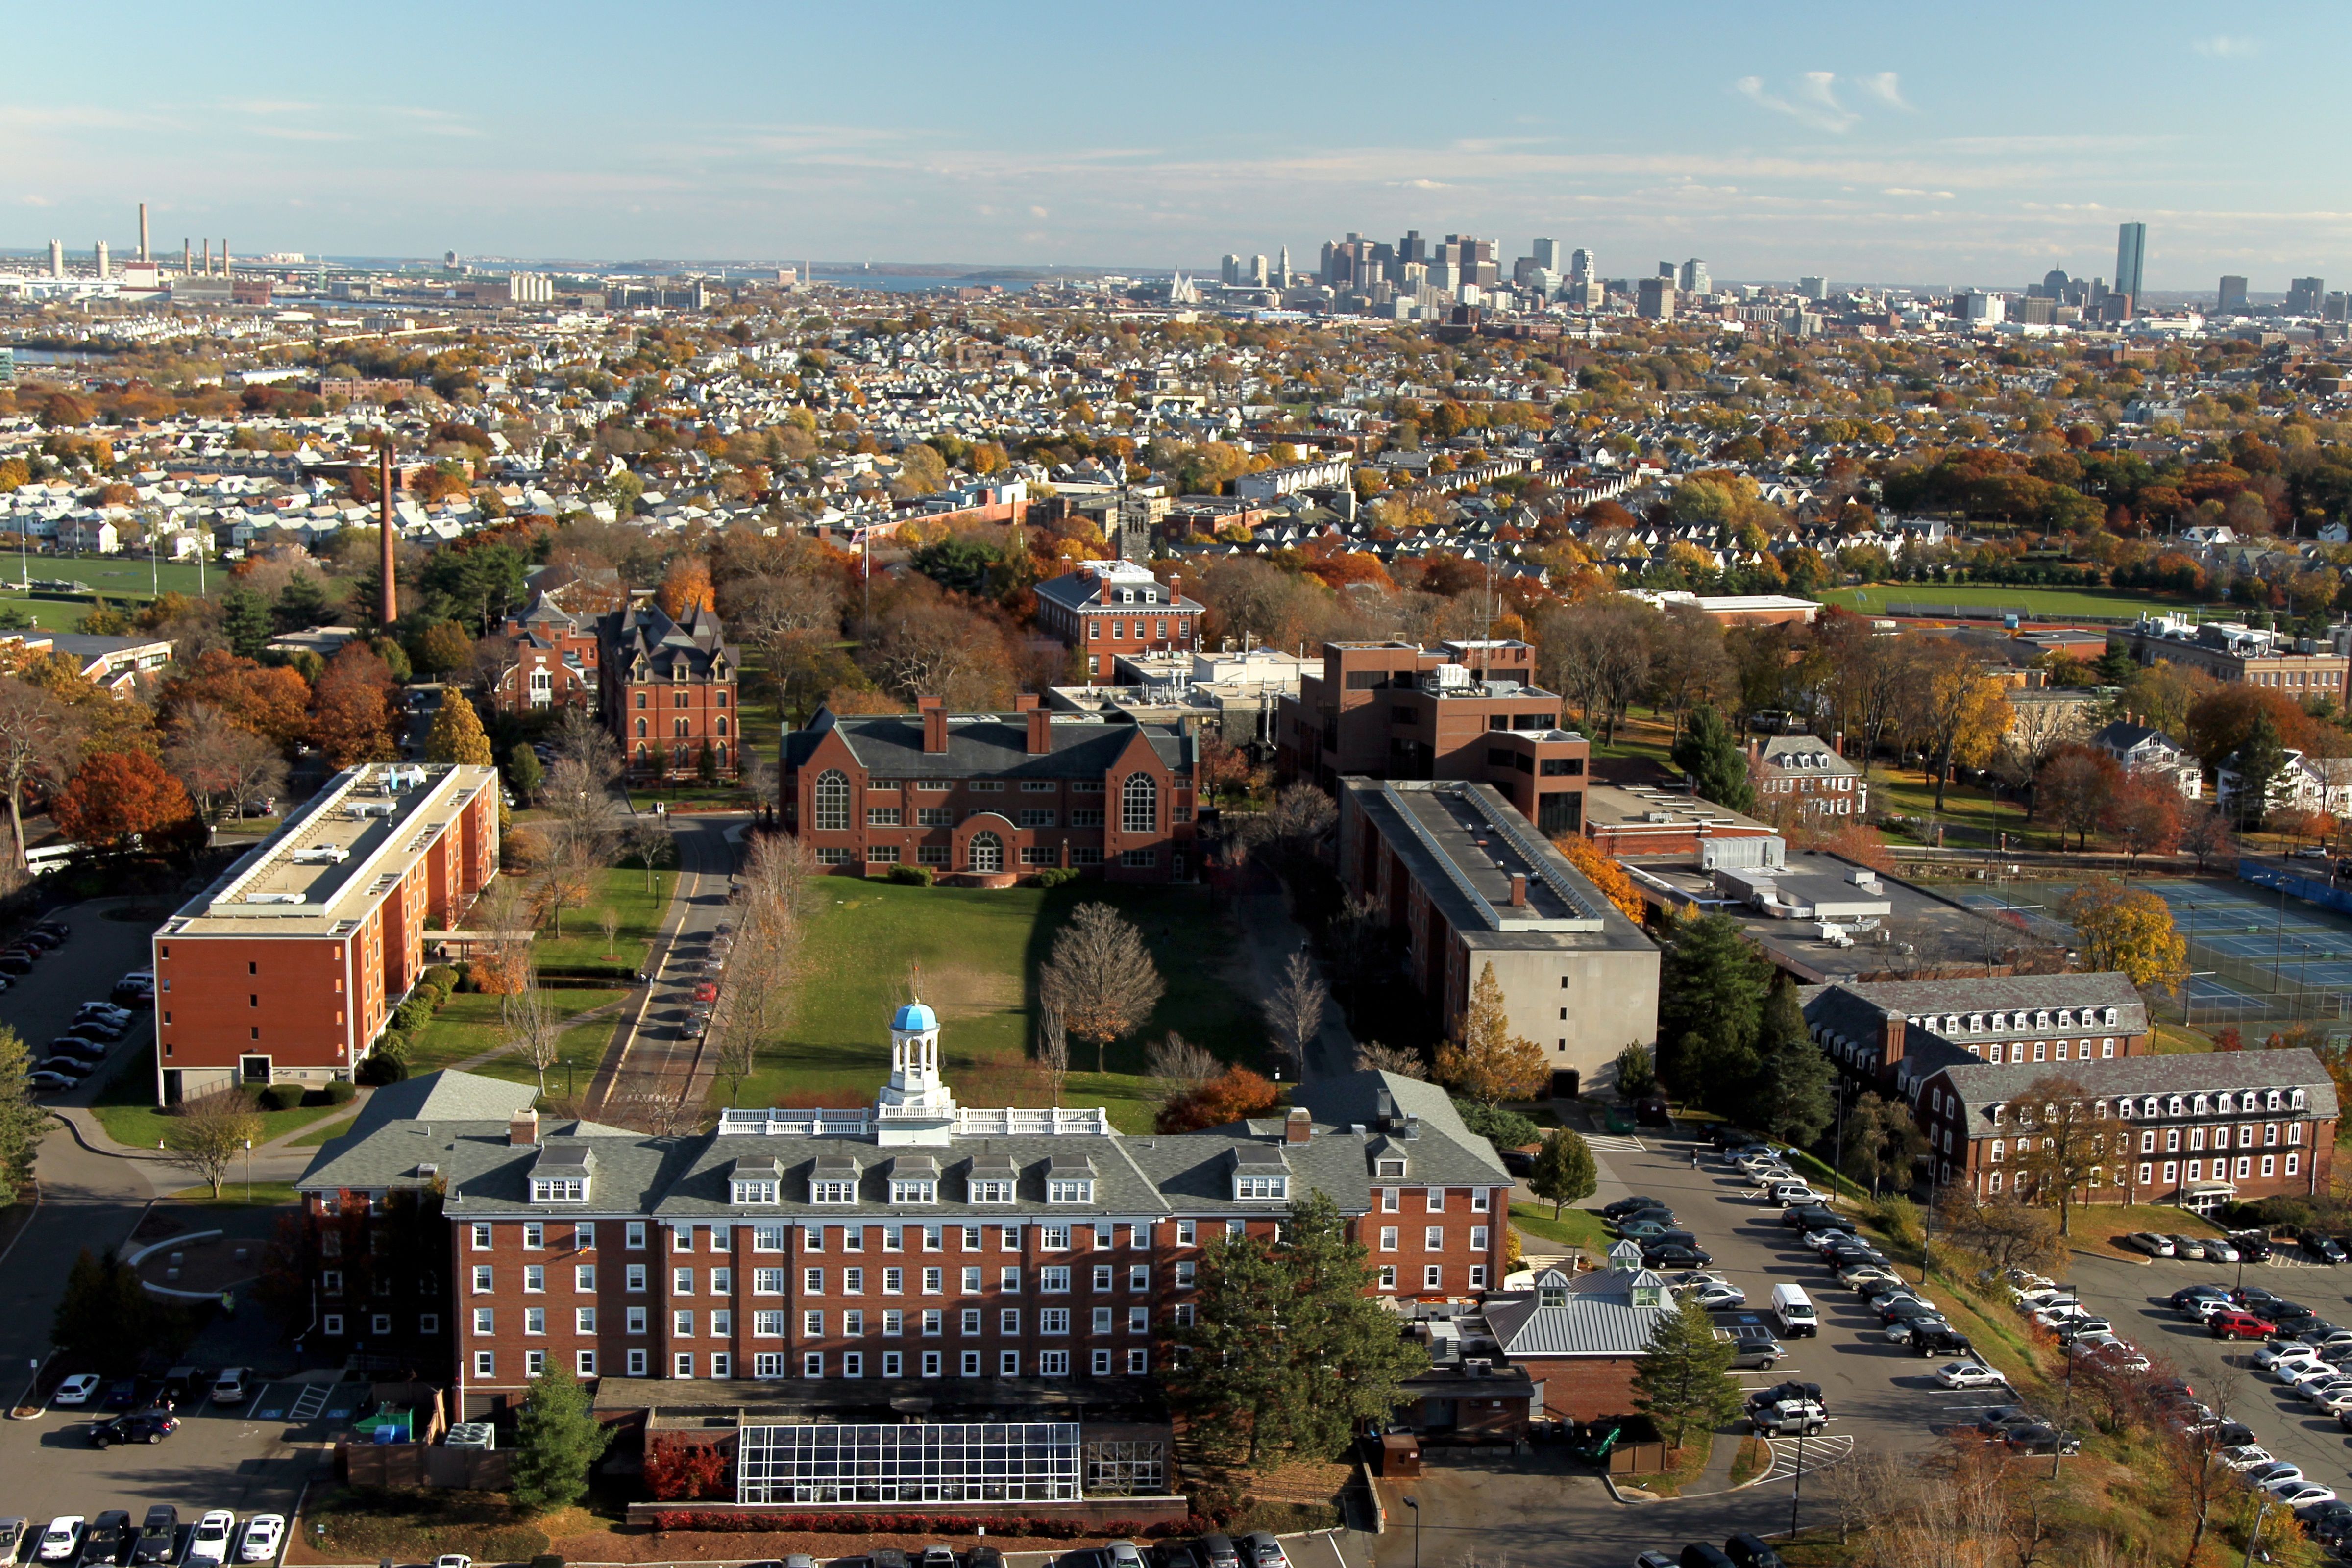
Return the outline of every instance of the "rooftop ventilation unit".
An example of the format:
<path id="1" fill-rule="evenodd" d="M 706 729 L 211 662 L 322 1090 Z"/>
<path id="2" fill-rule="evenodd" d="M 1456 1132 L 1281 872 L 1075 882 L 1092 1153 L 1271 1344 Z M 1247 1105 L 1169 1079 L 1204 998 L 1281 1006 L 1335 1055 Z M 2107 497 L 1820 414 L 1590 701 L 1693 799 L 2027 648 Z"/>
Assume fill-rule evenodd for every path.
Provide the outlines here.
<path id="1" fill-rule="evenodd" d="M 285 905 L 303 905 L 307 900 L 303 894 L 290 892 L 264 892 L 249 894 L 245 901 L 249 904 Z"/>
<path id="2" fill-rule="evenodd" d="M 350 851 L 340 845 L 323 844 L 298 849 L 289 858 L 292 862 L 299 864 L 340 864 L 349 858 Z"/>

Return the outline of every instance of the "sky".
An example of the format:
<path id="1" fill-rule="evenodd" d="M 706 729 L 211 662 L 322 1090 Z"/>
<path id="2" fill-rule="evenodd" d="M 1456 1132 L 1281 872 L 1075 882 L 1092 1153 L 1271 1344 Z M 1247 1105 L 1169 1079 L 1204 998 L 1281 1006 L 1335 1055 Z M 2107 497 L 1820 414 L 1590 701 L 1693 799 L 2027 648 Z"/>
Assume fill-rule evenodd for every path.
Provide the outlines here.
<path id="1" fill-rule="evenodd" d="M 2352 6 L 2166 5 L 1540 4 L 1535 6 L 990 4 L 802 5 L 791 0 L 705 0 L 693 6 L 505 0 L 246 11 L 124 0 L 106 9 L 16 3 L 5 7 L 8 69 L 0 78 L 0 247 L 135 246 L 137 202 L 149 202 L 158 251 L 207 234 L 237 252 L 597 259 L 761 259 L 1207 268 L 1225 251 L 1315 263 L 1320 243 L 1349 232 L 1494 237 L 1506 267 L 1538 235 L 1595 250 L 1603 276 L 1630 277 L 1696 255 L 1720 281 L 1793 279 L 2016 288 L 2048 270 L 2112 278 L 2117 222 L 2147 223 L 2148 290 L 2210 290 L 2224 271 L 2273 293 L 2308 273 L 2352 281 L 2352 202 L 2343 160 L 2352 101 L 2331 86 L 2352 58 Z"/>

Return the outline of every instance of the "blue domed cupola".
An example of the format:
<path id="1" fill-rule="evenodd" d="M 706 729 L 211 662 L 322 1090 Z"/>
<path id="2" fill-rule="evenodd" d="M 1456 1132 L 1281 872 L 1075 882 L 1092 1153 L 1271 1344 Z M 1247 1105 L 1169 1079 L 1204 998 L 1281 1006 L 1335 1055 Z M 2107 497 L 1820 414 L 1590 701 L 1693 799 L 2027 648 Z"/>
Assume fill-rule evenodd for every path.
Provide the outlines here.
<path id="1" fill-rule="evenodd" d="M 939 1024 L 935 1010 L 919 1000 L 910 1000 L 896 1009 L 891 1022 L 892 1069 L 889 1082 L 879 1093 L 877 1109 L 879 1142 L 886 1145 L 948 1142 L 956 1123 L 958 1107 L 940 1073 Z"/>

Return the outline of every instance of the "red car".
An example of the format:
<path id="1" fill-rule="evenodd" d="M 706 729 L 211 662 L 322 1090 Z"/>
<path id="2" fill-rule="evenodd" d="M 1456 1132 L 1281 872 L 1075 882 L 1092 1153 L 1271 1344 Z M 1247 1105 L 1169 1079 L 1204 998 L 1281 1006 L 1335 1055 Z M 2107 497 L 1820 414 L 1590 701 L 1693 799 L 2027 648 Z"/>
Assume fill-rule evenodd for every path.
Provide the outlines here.
<path id="1" fill-rule="evenodd" d="M 2224 1340 L 2266 1338 L 2277 1332 L 2276 1325 L 2249 1312 L 2232 1310 L 2216 1313 L 2208 1322 L 2209 1331 L 2215 1338 Z"/>

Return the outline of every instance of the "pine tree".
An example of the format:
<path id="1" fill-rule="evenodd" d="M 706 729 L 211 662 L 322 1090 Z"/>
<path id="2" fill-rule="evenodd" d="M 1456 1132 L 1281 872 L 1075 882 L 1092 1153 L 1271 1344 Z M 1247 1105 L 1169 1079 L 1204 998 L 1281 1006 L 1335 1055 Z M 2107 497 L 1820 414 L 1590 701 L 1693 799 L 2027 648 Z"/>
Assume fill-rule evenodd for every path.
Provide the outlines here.
<path id="1" fill-rule="evenodd" d="M 2257 715 L 2250 733 L 2231 760 L 2236 777 L 2236 791 L 2231 801 L 2231 812 L 2243 830 L 2259 827 L 2267 811 L 2267 795 L 2273 781 L 2287 763 L 2278 728 L 2266 710 Z"/>
<path id="2" fill-rule="evenodd" d="M 1680 1298 L 1677 1310 L 1662 1320 L 1634 1373 L 1635 1405 L 1656 1423 L 1671 1447 L 1680 1448 L 1690 1427 L 1709 1431 L 1735 1417 L 1743 1407 L 1742 1393 L 1728 1373 L 1734 1349 L 1730 1342 L 1717 1339 L 1713 1322 L 1692 1292 Z"/>
<path id="3" fill-rule="evenodd" d="M 459 763 L 484 766 L 493 765 L 492 747 L 471 701 L 453 689 L 447 689 L 426 738 L 425 761 L 436 763 Z"/>
<path id="4" fill-rule="evenodd" d="M 1564 1205 L 1593 1194 L 1597 1185 L 1597 1166 L 1589 1144 L 1580 1134 L 1570 1129 L 1557 1129 L 1548 1134 L 1535 1161 L 1528 1184 L 1537 1196 L 1554 1203 L 1554 1219 L 1558 1219 Z"/>
<path id="5" fill-rule="evenodd" d="M 1758 1127 L 1772 1138 L 1801 1146 L 1811 1145 L 1831 1123 L 1834 1111 L 1832 1091 L 1833 1069 L 1825 1054 L 1811 1041 L 1793 984 L 1784 973 L 1775 977 L 1762 1012 L 1759 1047 L 1761 1062 L 1754 1101 Z"/>
<path id="6" fill-rule="evenodd" d="M 244 658 L 259 658 L 272 635 L 272 623 L 268 606 L 259 595 L 245 588 L 232 588 L 222 596 L 221 631 L 234 654 Z"/>
<path id="7" fill-rule="evenodd" d="M 158 1318 L 156 1302 L 145 1292 L 134 1270 L 110 1251 L 100 1256 L 84 1247 L 72 1266 L 53 1319 L 51 1342 L 59 1351 L 109 1371 L 135 1367 L 156 1335 Z"/>
<path id="8" fill-rule="evenodd" d="M 1657 1084 L 1654 1055 L 1647 1045 L 1635 1041 L 1625 1046 L 1615 1058 L 1616 1074 L 1616 1089 L 1622 1100 L 1637 1100 L 1650 1093 Z"/>
<path id="9" fill-rule="evenodd" d="M 1390 1414 L 1401 1398 L 1402 1382 L 1427 1367 L 1426 1352 L 1398 1334 L 1396 1318 L 1374 1297 L 1366 1248 L 1348 1238 L 1345 1223 L 1328 1195 L 1317 1192 L 1293 1205 L 1278 1241 L 1246 1235 L 1221 1237 L 1206 1248 L 1195 1286 L 1193 1323 L 1175 1331 L 1179 1355 L 1164 1378 L 1172 1402 L 1192 1417 L 1192 1429 L 1211 1450 L 1255 1467 L 1261 1459 L 1286 1456 L 1327 1459 L 1342 1451 L 1359 1423 Z"/>
<path id="10" fill-rule="evenodd" d="M 1674 743 L 1671 760 L 1691 778 L 1695 795 L 1736 812 L 1747 813 L 1755 804 L 1747 762 L 1736 737 L 1713 705 L 1703 705 L 1693 711 L 1686 732 Z"/>
<path id="11" fill-rule="evenodd" d="M 1534 1098 L 1545 1089 L 1549 1068 L 1539 1045 L 1510 1032 L 1507 1004 L 1491 961 L 1483 965 L 1455 1038 L 1437 1048 L 1435 1068 L 1438 1080 L 1465 1097 L 1490 1105 L 1507 1100 Z"/>
<path id="12" fill-rule="evenodd" d="M 33 1101 L 26 1077 L 30 1068 L 30 1054 L 15 1028 L 0 1025 L 0 1207 L 22 1202 L 29 1196 L 36 1156 L 49 1124 L 47 1113 Z"/>
<path id="13" fill-rule="evenodd" d="M 526 805 L 530 805 L 544 780 L 544 770 L 536 754 L 529 746 L 518 744 L 510 753 L 507 770 L 509 781 L 520 801 Z"/>
<path id="14" fill-rule="evenodd" d="M 589 1468 L 603 1455 L 612 1434 L 594 1419 L 588 1393 L 568 1370 L 553 1363 L 531 1383 L 529 1401 L 519 1419 L 520 1449 L 512 1463 L 510 1494 L 518 1505 L 546 1510 L 569 1506 L 586 1495 Z"/>
<path id="15" fill-rule="evenodd" d="M 1662 960 L 1659 1074 L 1679 1096 L 1718 1112 L 1741 1110 L 1759 1067 L 1756 1047 L 1768 972 L 1734 920 L 1718 912 L 1684 922 Z"/>

